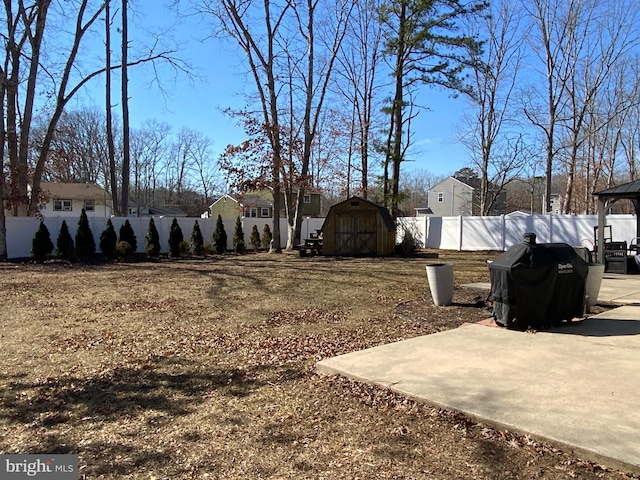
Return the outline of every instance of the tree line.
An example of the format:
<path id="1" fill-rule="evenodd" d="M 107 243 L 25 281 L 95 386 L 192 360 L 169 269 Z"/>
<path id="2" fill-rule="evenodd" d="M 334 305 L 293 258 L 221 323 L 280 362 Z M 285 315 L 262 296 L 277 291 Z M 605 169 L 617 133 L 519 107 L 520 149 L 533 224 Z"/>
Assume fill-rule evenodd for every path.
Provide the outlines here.
<path id="1" fill-rule="evenodd" d="M 227 112 L 245 129 L 246 141 L 228 147 L 218 160 L 208 154 L 208 139 L 194 131 L 182 130 L 169 139 L 168 126 L 155 122 L 135 133 L 128 125 L 127 78 L 144 63 L 190 75 L 190 69 L 169 36 L 157 32 L 130 39 L 127 12 L 135 2 L 71 0 L 63 6 L 50 0 L 4 1 L 3 64 L 0 72 L 2 185 L 1 198 L 13 216 L 36 213 L 42 179 L 71 177 L 104 183 L 112 195 L 115 213 L 126 210 L 130 193 L 140 202 L 153 202 L 158 192 L 175 199 L 197 189 L 207 201 L 219 186 L 213 172 L 222 170 L 230 187 L 238 191 L 263 186 L 273 189 L 274 213 L 284 210 L 289 224 L 288 248 L 299 242 L 302 200 L 307 189 L 324 189 L 334 196 L 374 195 L 396 215 L 403 213 L 405 163 L 421 157 L 416 145 L 416 119 L 422 109 L 429 108 L 429 87 L 440 88 L 468 100 L 464 123 L 458 126 L 458 140 L 469 148 L 469 164 L 481 179 L 481 212 L 489 212 L 496 194 L 518 180 L 544 178 L 544 211 L 549 211 L 554 179 L 561 177 L 562 213 L 594 211 L 593 192 L 637 176 L 636 155 L 639 140 L 638 20 L 640 5 L 631 0 L 492 0 L 303 0 L 196 0 L 172 2 L 180 16 L 201 18 L 201 37 L 241 52 L 241 68 L 251 81 L 244 110 Z M 106 106 L 104 122 L 98 113 L 69 111 L 70 99 L 94 78 L 104 78 Z M 104 56 L 91 64 L 83 48 L 90 33 L 104 40 Z M 122 125 L 113 114 L 111 72 L 119 72 L 121 82 L 118 95 Z M 5 249 L 4 209 L 0 209 L 0 256 Z M 273 220 L 274 251 L 281 250 L 278 220 Z M 120 54 L 112 54 L 112 34 L 120 41 Z M 36 112 L 37 98 L 46 97 L 45 107 Z"/>

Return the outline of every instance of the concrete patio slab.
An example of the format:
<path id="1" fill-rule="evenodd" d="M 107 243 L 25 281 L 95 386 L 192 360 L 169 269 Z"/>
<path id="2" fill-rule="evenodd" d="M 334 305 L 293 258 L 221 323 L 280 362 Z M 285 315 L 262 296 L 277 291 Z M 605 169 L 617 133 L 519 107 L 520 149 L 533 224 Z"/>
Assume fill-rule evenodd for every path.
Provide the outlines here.
<path id="1" fill-rule="evenodd" d="M 640 474 L 640 397 L 638 390 L 640 379 L 640 306 L 628 305 L 545 332 L 527 333 L 472 324 L 459 328 L 327 359 L 316 364 L 318 371 L 325 374 L 338 374 L 386 387 L 393 391 L 432 405 L 460 411 L 479 421 L 498 427 L 529 434 L 538 439 L 558 444 L 566 451 L 572 451 L 584 458 Z M 640 280 L 627 284 L 613 280 L 613 287 L 605 277 L 604 298 L 640 297 Z"/>

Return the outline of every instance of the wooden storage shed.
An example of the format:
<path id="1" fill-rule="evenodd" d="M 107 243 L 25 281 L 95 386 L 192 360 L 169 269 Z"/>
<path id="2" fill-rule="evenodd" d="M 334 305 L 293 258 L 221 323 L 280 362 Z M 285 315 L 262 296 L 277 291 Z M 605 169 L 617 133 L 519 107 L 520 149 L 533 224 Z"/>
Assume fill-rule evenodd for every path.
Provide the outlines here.
<path id="1" fill-rule="evenodd" d="M 354 196 L 331 207 L 322 226 L 323 242 L 323 255 L 364 256 L 387 256 L 394 253 L 396 228 L 388 209 L 361 198 Z"/>

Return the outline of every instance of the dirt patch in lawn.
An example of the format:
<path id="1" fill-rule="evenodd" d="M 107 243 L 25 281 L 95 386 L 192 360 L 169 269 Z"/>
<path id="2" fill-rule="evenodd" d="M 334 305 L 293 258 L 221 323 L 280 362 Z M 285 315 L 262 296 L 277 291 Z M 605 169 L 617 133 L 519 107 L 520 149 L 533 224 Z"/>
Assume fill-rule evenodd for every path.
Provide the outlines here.
<path id="1" fill-rule="evenodd" d="M 34 265 L 0 264 L 0 453 L 72 453 L 80 455 L 81 478 L 360 478 L 499 479 L 632 478 L 624 473 L 584 461 L 532 439 L 471 422 L 462 415 L 425 406 L 379 388 L 336 377 L 325 377 L 314 373 L 315 363 L 323 358 L 451 328 L 491 316 L 485 305 L 486 291 L 462 288 L 463 283 L 489 281 L 486 260 L 496 256 L 491 253 L 440 254 L 440 259 L 455 263 L 454 307 L 436 308 L 428 295 L 424 258 L 351 259 L 259 254 L 173 261 L 87 266 L 58 264 Z"/>

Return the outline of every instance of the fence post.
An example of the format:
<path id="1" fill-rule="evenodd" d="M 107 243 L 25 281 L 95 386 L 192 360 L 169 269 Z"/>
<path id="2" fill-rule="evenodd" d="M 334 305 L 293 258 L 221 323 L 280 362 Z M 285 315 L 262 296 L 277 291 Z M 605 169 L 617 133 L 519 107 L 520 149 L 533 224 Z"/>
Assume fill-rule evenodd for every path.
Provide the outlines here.
<path id="1" fill-rule="evenodd" d="M 506 229 L 506 217 L 503 213 L 501 216 L 502 230 L 502 239 L 501 243 L 502 251 L 506 251 L 506 238 L 507 234 Z"/>
<path id="2" fill-rule="evenodd" d="M 458 220 L 459 218 L 459 230 L 458 247 L 458 251 L 462 251 L 463 237 L 463 216 L 459 214 Z"/>

